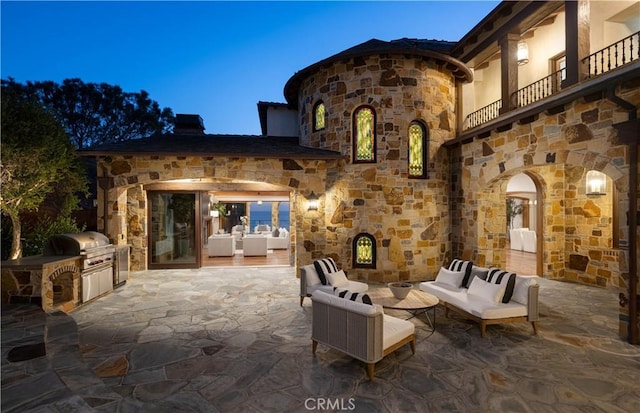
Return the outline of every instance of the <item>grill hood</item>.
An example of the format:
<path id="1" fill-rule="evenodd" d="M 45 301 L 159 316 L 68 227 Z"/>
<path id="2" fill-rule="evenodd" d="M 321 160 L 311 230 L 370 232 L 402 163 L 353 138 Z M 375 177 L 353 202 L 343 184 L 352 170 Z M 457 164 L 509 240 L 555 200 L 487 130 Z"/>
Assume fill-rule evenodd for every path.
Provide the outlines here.
<path id="1" fill-rule="evenodd" d="M 111 245 L 109 239 L 104 235 L 98 232 L 92 231 L 87 231 L 82 233 L 62 234 L 54 235 L 46 243 L 43 250 L 43 255 L 48 256 L 73 256 L 85 254 L 88 251 Z"/>

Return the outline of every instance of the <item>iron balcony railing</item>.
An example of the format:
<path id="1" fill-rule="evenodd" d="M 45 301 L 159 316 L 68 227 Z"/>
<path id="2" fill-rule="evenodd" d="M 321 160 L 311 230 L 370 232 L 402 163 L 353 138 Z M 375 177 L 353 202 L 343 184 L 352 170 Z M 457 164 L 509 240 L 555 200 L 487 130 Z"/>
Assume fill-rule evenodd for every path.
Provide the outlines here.
<path id="1" fill-rule="evenodd" d="M 581 61 L 587 68 L 588 78 L 592 78 L 627 64 L 635 60 L 639 59 L 640 31 L 621 40 L 594 53 Z"/>
<path id="2" fill-rule="evenodd" d="M 498 117 L 502 106 L 502 100 L 500 99 L 485 106 L 473 112 L 466 116 L 463 127 L 464 130 L 473 128 L 489 121 Z"/>
<path id="3" fill-rule="evenodd" d="M 566 76 L 566 69 L 561 69 L 535 82 L 520 89 L 511 95 L 512 102 L 515 104 L 515 107 L 520 107 L 525 106 L 552 95 L 560 90 L 562 81 Z"/>

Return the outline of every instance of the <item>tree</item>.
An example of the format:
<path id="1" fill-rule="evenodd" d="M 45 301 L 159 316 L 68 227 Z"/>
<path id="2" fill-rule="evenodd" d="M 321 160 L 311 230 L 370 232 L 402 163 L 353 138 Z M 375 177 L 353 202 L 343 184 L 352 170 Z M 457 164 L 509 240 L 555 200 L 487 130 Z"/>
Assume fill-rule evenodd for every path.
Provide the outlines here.
<path id="1" fill-rule="evenodd" d="M 63 126 L 73 144 L 78 150 L 100 144 L 125 141 L 168 132 L 172 129 L 174 116 L 170 108 L 161 109 L 158 103 L 150 99 L 147 92 L 132 93 L 124 92 L 120 87 L 102 83 L 85 83 L 79 79 L 65 79 L 61 85 L 52 81 L 27 82 L 24 86 L 11 78 L 2 81 L 3 92 L 9 90 L 28 100 L 35 100 L 51 111 Z"/>
<path id="2" fill-rule="evenodd" d="M 12 231 L 10 259 L 20 258 L 22 254 L 21 234 L 22 230 L 21 213 L 38 209 L 47 197 L 57 189 L 57 198 L 62 213 L 70 212 L 77 203 L 77 192 L 86 193 L 87 186 L 84 168 L 78 158 L 63 128 L 52 114 L 37 103 L 24 99 L 4 89 L 1 104 L 1 143 L 0 176 L 2 188 L 0 194 L 0 211 L 10 218 Z"/>

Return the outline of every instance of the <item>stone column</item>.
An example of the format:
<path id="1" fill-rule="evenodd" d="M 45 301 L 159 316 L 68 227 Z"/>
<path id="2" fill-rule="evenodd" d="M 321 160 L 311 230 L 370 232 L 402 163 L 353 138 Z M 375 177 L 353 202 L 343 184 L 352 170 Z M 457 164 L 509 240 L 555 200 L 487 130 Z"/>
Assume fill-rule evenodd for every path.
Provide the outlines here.
<path id="1" fill-rule="evenodd" d="M 279 220 L 279 208 L 280 202 L 276 201 L 275 201 L 271 203 L 271 221 L 272 229 L 274 228 L 278 228 L 280 227 Z"/>

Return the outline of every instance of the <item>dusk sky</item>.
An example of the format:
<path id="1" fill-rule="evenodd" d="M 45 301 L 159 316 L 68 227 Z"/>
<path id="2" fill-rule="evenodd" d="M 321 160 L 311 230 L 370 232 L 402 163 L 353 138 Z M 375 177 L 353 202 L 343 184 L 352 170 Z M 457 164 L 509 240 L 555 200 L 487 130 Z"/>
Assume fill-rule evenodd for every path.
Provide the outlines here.
<path id="1" fill-rule="evenodd" d="M 66 78 L 79 78 L 86 82 L 107 83 L 120 86 L 127 92 L 147 91 L 152 99 L 178 113 L 201 114 L 207 133 L 242 134 L 260 134 L 257 101 L 284 102 L 283 87 L 294 73 L 318 61 L 373 38 L 388 41 L 403 37 L 455 41 L 460 39 L 497 5 L 499 1 L 451 1 L 373 2 L 369 1 L 287 2 L 208 1 L 190 2 L 30 2 L 1 0 L 1 78 L 12 78 L 19 82 L 52 80 L 59 83 Z"/>

